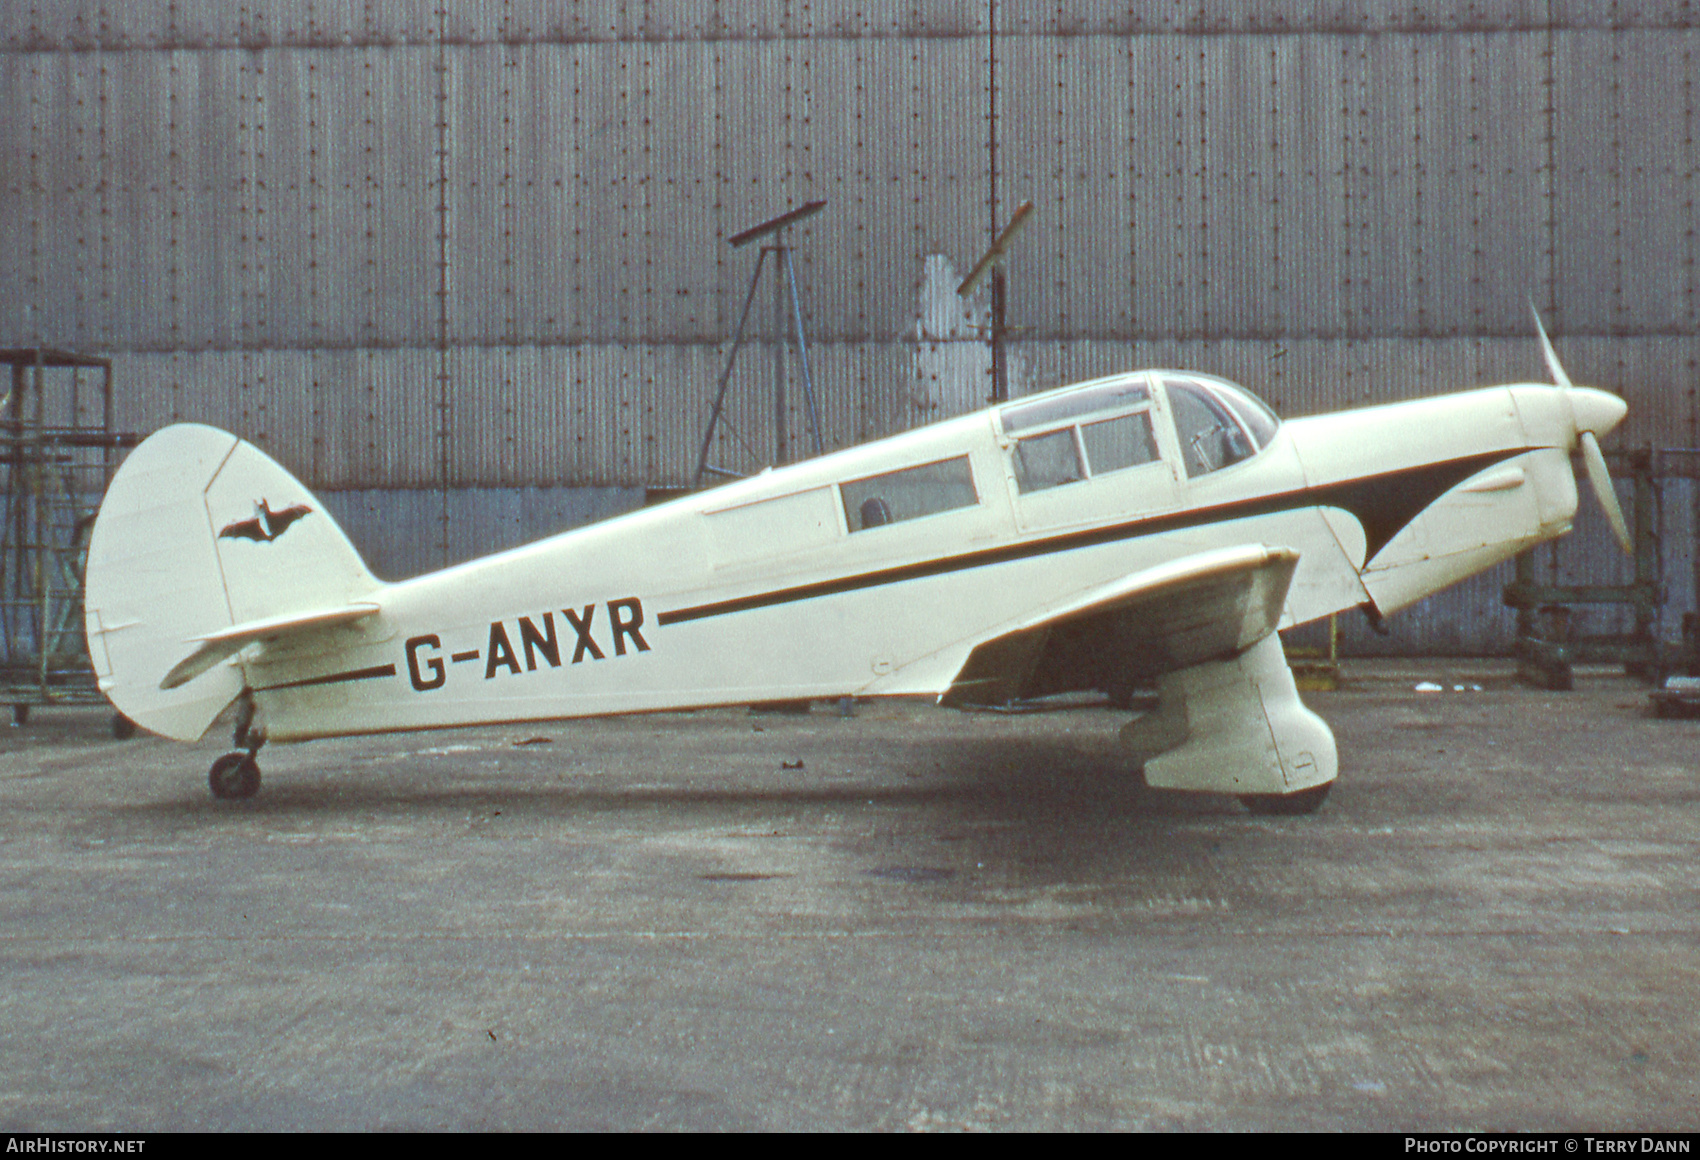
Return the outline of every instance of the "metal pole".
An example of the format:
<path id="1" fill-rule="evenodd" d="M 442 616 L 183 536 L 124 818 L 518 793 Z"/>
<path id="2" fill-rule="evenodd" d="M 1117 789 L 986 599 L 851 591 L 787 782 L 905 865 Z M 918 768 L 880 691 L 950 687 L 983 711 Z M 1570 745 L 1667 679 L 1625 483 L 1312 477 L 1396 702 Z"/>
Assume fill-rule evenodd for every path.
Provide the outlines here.
<path id="1" fill-rule="evenodd" d="M 30 536 L 31 575 L 34 586 L 35 608 L 31 627 L 37 655 L 37 682 L 39 695 L 45 702 L 47 687 L 48 651 L 47 631 L 50 620 L 49 608 L 50 570 L 48 531 L 49 516 L 46 491 L 46 444 L 43 430 L 47 419 L 44 374 L 44 351 L 37 347 L 34 371 L 34 421 L 32 433 L 32 460 L 29 473 L 32 525 Z"/>
<path id="2" fill-rule="evenodd" d="M 774 466 L 781 466 L 788 460 L 785 385 L 785 280 L 780 266 L 789 260 L 788 248 L 781 244 L 777 244 L 772 248 L 776 257 L 776 271 L 773 318 L 774 356 L 774 399 L 775 445 Z"/>
<path id="3" fill-rule="evenodd" d="M 102 397 L 103 401 L 102 426 L 104 439 L 103 454 L 103 471 L 101 485 L 101 495 L 95 502 L 104 497 L 104 493 L 116 469 L 117 455 L 117 446 L 113 439 L 114 415 L 114 402 L 112 390 L 112 368 L 109 360 L 102 368 Z"/>
<path id="4" fill-rule="evenodd" d="M 1635 584 L 1638 592 L 1635 604 L 1636 636 L 1638 641 L 1652 645 L 1660 600 L 1659 590 L 1662 578 L 1662 546 L 1659 534 L 1659 504 L 1655 489 L 1653 449 L 1649 446 L 1630 456 L 1634 497 Z"/>
<path id="5" fill-rule="evenodd" d="M 788 250 L 785 256 L 785 272 L 789 287 L 795 338 L 800 360 L 806 402 L 814 438 L 814 447 L 816 455 L 824 453 L 824 445 L 818 416 L 798 291 L 793 264 Z"/>
<path id="6" fill-rule="evenodd" d="M 989 172 L 989 240 L 995 241 L 999 233 L 997 110 L 997 0 L 989 0 L 988 77 L 988 150 Z"/>
<path id="7" fill-rule="evenodd" d="M 988 0 L 988 101 L 989 245 L 995 248 L 999 235 L 997 67 L 997 0 Z M 1004 353 L 1005 300 L 1005 278 L 1001 263 L 991 270 L 991 310 L 992 402 L 1001 403 L 1008 399 Z"/>
<path id="8" fill-rule="evenodd" d="M 437 304 L 437 431 L 439 510 L 439 548 L 441 567 L 451 565 L 450 528 L 451 425 L 452 421 L 450 364 L 451 220 L 447 183 L 449 172 L 449 78 L 447 52 L 447 2 L 437 8 L 435 68 L 437 85 L 436 100 L 436 150 Z"/>
<path id="9" fill-rule="evenodd" d="M 709 422 L 705 433 L 693 486 L 700 486 L 707 467 L 707 461 L 713 437 L 723 410 L 723 403 L 738 352 L 743 342 L 747 323 L 767 253 L 765 247 L 758 256 L 758 262 L 749 284 L 734 339 L 721 375 Z"/>

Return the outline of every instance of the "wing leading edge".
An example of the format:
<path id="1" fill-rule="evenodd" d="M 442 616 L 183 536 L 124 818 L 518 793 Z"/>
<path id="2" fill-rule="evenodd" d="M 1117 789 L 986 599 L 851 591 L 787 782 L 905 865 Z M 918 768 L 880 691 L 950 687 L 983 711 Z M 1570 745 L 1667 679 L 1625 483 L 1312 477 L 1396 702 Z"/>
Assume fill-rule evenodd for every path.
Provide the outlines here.
<path id="1" fill-rule="evenodd" d="M 1275 631 L 1300 554 L 1290 548 L 1252 544 L 1202 552 L 1125 577 L 1048 608 L 976 645 L 940 701 L 955 706 L 1001 704 L 1013 699 L 1088 688 L 1108 688 L 1239 655 Z"/>

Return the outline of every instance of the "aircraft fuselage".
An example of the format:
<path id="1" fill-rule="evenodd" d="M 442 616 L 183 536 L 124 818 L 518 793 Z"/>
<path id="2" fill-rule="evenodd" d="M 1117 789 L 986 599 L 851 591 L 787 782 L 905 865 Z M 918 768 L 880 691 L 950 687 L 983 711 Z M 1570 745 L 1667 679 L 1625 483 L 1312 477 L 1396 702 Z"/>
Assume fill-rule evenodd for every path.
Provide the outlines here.
<path id="1" fill-rule="evenodd" d="M 1365 604 L 1384 614 L 1569 529 L 1576 505 L 1567 399 L 1542 384 L 1516 385 L 1289 421 L 1268 428 L 1242 414 L 1239 446 L 1175 384 L 1217 381 L 1183 372 L 1152 371 L 1106 379 L 1109 405 L 1075 414 L 1023 400 L 779 469 L 452 568 L 380 588 L 375 616 L 240 661 L 268 737 L 278 739 L 806 698 L 941 694 L 975 643 L 1045 606 L 1145 569 L 1207 550 L 1255 542 L 1300 553 L 1281 623 L 1284 628 Z M 265 552 L 273 543 L 232 541 L 219 550 Z M 1088 665 L 1079 682 L 1101 685 L 1107 674 Z M 1119 661 L 1137 678 L 1141 659 Z"/>

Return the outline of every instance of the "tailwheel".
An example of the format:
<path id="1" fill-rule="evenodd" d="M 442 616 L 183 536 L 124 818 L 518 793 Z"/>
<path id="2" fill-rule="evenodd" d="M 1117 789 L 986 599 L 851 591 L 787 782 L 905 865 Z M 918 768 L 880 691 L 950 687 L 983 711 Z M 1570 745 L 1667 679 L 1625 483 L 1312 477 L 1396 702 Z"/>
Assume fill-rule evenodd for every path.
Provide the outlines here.
<path id="1" fill-rule="evenodd" d="M 1327 797 L 1334 783 L 1330 781 L 1318 786 L 1288 794 L 1269 794 L 1241 795 L 1241 801 L 1252 814 L 1268 816 L 1294 816 L 1310 814 L 1318 810 Z"/>
<path id="2" fill-rule="evenodd" d="M 232 752 L 224 755 L 214 762 L 209 773 L 209 783 L 213 797 L 221 799 L 243 799 L 252 797 L 258 792 L 261 782 L 260 770 L 253 754 L 246 752 Z"/>

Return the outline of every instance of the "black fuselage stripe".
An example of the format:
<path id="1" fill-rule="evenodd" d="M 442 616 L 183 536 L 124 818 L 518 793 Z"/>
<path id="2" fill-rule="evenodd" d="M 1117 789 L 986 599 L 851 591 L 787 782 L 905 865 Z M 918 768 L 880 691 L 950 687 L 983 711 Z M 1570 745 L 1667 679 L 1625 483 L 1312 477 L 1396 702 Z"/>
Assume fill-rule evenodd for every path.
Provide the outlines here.
<path id="1" fill-rule="evenodd" d="M 396 676 L 398 671 L 397 666 L 393 663 L 361 669 L 343 672 L 262 687 L 254 691 L 260 692 L 367 680 Z"/>
<path id="2" fill-rule="evenodd" d="M 1524 447 L 1470 456 L 1378 475 L 1149 518 L 941 558 L 659 613 L 657 620 L 663 626 L 783 604 L 1161 534 L 1192 527 L 1313 507 L 1339 507 L 1358 518 L 1366 532 L 1366 560 L 1371 558 L 1428 505 L 1462 481 L 1492 465 L 1539 448 Z"/>

